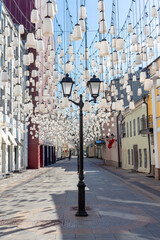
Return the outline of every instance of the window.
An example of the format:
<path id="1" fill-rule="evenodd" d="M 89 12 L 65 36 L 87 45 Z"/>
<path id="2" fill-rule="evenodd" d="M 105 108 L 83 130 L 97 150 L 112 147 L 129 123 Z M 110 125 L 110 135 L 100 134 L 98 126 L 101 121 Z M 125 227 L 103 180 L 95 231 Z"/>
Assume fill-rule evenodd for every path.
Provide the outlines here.
<path id="1" fill-rule="evenodd" d="M 136 136 L 136 122 L 134 118 L 133 122 L 133 126 L 134 136 Z"/>
<path id="2" fill-rule="evenodd" d="M 139 166 L 142 167 L 142 152 L 140 148 L 139 151 Z"/>
<path id="3" fill-rule="evenodd" d="M 134 164 L 134 159 L 133 152 L 133 148 L 131 151 L 132 163 L 133 166 Z"/>
<path id="4" fill-rule="evenodd" d="M 123 123 L 122 126 L 122 136 L 123 138 L 127 136 L 126 135 L 125 123 Z"/>
<path id="5" fill-rule="evenodd" d="M 127 122 L 127 137 L 129 137 L 129 127 Z"/>
<path id="6" fill-rule="evenodd" d="M 137 126 L 138 136 L 140 133 L 140 118 L 138 116 L 137 121 Z"/>
<path id="7" fill-rule="evenodd" d="M 143 113 L 142 118 L 141 124 L 142 123 L 141 129 L 145 130 L 146 128 L 147 130 L 146 118 L 145 120 L 145 115 Z"/>
<path id="8" fill-rule="evenodd" d="M 128 164 L 130 164 L 130 149 L 128 149 Z"/>
<path id="9" fill-rule="evenodd" d="M 144 149 L 144 167 L 147 168 L 147 149 Z"/>
<path id="10" fill-rule="evenodd" d="M 132 122 L 130 120 L 130 137 L 132 137 Z"/>

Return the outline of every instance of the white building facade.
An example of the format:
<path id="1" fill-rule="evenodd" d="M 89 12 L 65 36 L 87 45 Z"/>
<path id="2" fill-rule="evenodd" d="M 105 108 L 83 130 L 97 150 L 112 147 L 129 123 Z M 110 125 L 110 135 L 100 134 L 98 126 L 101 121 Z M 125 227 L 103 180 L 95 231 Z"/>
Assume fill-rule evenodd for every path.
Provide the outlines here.
<path id="1" fill-rule="evenodd" d="M 23 65 L 22 60 L 23 62 L 24 43 L 21 38 L 17 28 L 13 22 L 4 4 L 0 10 L 0 58 L 1 62 L 0 71 L 1 71 L 0 78 L 0 140 L 0 176 L 5 176 L 15 171 L 19 171 L 26 168 L 28 164 L 28 139 L 27 126 L 25 123 L 24 107 L 25 97 L 26 79 L 25 74 L 27 69 Z"/>

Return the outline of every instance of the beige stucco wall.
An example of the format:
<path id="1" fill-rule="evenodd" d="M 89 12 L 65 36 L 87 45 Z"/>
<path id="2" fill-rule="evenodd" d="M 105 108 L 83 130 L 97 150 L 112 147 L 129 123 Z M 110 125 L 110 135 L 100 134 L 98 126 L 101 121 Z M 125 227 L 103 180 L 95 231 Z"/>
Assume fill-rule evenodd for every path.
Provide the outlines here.
<path id="1" fill-rule="evenodd" d="M 131 148 L 132 150 L 134 145 L 138 145 L 138 171 L 141 172 L 149 172 L 150 168 L 149 154 L 149 150 L 148 135 L 145 135 L 144 138 L 141 134 L 139 135 L 138 136 L 137 120 L 138 116 L 141 120 L 143 113 L 146 117 L 146 109 L 143 109 L 142 106 L 142 101 L 141 101 L 136 104 L 136 108 L 131 114 L 128 108 L 125 112 L 125 118 L 124 122 L 125 122 L 126 135 L 123 139 L 122 137 L 122 168 L 127 169 L 134 169 L 134 165 L 132 165 L 132 161 Z M 147 168 L 144 167 L 144 151 L 145 147 L 147 150 Z M 141 149 L 142 155 L 142 167 L 139 166 L 139 149 Z M 136 121 L 136 136 L 134 136 L 133 127 L 133 122 L 134 118 Z M 128 164 L 128 149 L 130 149 L 130 156 L 131 164 Z M 132 137 L 130 137 L 130 121 L 132 121 Z M 127 137 L 127 121 L 129 125 L 129 137 Z"/>
<path id="2" fill-rule="evenodd" d="M 113 144 L 111 149 L 108 149 L 108 143 L 110 143 L 106 140 L 105 139 L 106 144 L 104 146 L 103 144 L 102 158 L 104 162 L 104 164 L 111 166 L 119 167 L 118 166 L 118 145 L 116 141 L 113 143 L 115 144 Z M 115 139 L 117 139 L 117 119 L 118 118 L 114 117 L 114 122 L 110 122 L 109 126 L 107 126 L 106 122 L 103 127 L 105 129 L 104 131 L 106 137 L 107 135 L 109 127 L 111 130 L 110 134 L 111 133 L 113 133 L 115 135 Z M 114 123 L 114 126 L 112 126 L 112 123 Z"/>
<path id="3" fill-rule="evenodd" d="M 94 142 L 94 141 L 90 143 L 88 147 L 88 157 L 96 157 L 96 148 Z M 92 143 L 92 148 L 91 146 Z"/>

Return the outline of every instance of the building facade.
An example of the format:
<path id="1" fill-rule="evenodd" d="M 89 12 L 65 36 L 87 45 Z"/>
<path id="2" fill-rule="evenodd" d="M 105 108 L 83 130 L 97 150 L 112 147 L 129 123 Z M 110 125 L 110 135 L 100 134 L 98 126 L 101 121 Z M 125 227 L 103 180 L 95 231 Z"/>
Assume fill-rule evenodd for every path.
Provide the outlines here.
<path id="1" fill-rule="evenodd" d="M 147 110 L 145 105 L 143 105 L 143 99 L 137 101 L 135 105 L 135 109 L 131 112 L 128 107 L 125 111 L 124 118 L 122 122 L 123 133 L 122 136 L 122 168 L 130 170 L 135 170 L 141 172 L 149 173 L 150 171 L 150 161 L 149 140 L 147 135 L 142 135 L 141 132 L 141 119 L 145 119 L 147 115 Z"/>
<path id="2" fill-rule="evenodd" d="M 0 12 L 1 44 L 1 64 L 0 68 L 1 70 L 0 93 L 0 129 L 1 133 L 0 138 L 0 175 L 5 176 L 13 172 L 17 171 L 21 171 L 22 169 L 26 169 L 27 165 L 28 153 L 28 131 L 27 126 L 25 122 L 24 109 L 25 94 L 26 82 L 25 71 L 26 69 L 23 63 L 24 44 L 14 23 L 10 16 L 8 11 L 4 4 L 1 7 Z"/>
<path id="3" fill-rule="evenodd" d="M 28 32 L 35 30 L 36 34 L 38 29 L 42 29 L 42 20 L 37 24 L 32 24 L 30 19 L 31 17 L 31 11 L 36 7 L 39 11 L 40 19 L 44 18 L 45 9 L 46 2 L 39 0 L 34 0 L 23 1 L 15 0 L 14 2 L 11 0 L 4 0 L 4 4 L 5 3 L 9 12 L 12 16 L 12 19 L 15 25 L 23 24 L 24 28 L 25 28 L 25 32 L 22 36 L 24 41 L 26 41 L 26 37 Z M 55 148 L 53 142 L 48 140 L 46 141 L 38 137 L 34 137 L 31 133 L 34 127 L 38 130 L 38 124 L 32 123 L 29 118 L 28 135 L 28 160 L 27 167 L 32 169 L 36 169 L 41 167 L 46 166 L 56 161 Z M 47 80 L 45 76 L 47 65 L 46 67 L 47 58 L 51 49 L 49 46 L 54 45 L 53 37 L 49 37 L 49 38 L 41 36 L 43 40 L 44 44 L 44 51 L 39 54 L 40 60 L 41 58 L 41 63 L 39 67 L 38 76 L 34 78 L 34 83 L 31 81 L 32 77 L 32 70 L 38 70 L 36 63 L 36 49 L 29 49 L 29 53 L 33 53 L 34 57 L 34 62 L 28 66 L 29 75 L 28 79 L 30 82 L 28 88 L 29 95 L 32 96 L 33 109 L 37 108 L 37 102 L 42 103 L 43 99 L 43 94 L 47 84 L 48 84 Z M 53 98 L 52 96 L 50 108 L 53 109 L 54 107 Z M 52 92 L 54 97 L 54 89 L 48 89 Z M 46 105 L 46 109 L 48 108 L 49 102 Z M 53 67 L 54 62 L 50 65 Z M 55 156 L 53 161 L 52 156 Z"/>

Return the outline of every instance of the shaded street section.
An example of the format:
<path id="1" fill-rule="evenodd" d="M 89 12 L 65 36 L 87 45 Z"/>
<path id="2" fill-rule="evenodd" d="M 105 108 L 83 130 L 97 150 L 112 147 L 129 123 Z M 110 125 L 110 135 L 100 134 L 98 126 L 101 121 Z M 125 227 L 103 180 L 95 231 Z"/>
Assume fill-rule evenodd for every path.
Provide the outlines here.
<path id="1" fill-rule="evenodd" d="M 71 161 L 65 160 L 59 162 L 52 167 L 41 170 L 38 175 L 31 171 L 24 173 L 24 179 L 19 175 L 13 178 L 0 180 L 4 190 L 0 194 L 0 239 L 5 240 L 18 240 L 22 239 L 25 240 L 66 239 L 70 240 L 74 239 L 123 240 L 145 240 L 160 239 L 160 201 L 152 196 L 146 195 L 130 185 L 126 184 L 128 180 L 122 180 L 110 171 L 103 168 L 101 160 L 93 159 L 85 159 L 85 170 L 86 196 L 86 206 L 89 216 L 84 218 L 75 217 L 77 206 L 77 185 L 78 181 L 77 168 L 77 159 L 72 157 Z M 7 188 L 7 180 L 9 184 Z"/>

